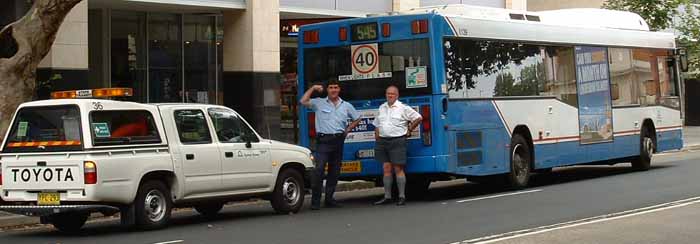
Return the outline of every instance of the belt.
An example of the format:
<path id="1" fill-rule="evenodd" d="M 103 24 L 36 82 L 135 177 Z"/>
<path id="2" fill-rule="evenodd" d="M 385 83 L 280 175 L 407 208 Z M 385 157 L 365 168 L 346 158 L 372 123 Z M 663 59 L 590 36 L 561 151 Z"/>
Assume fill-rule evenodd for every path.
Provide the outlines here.
<path id="1" fill-rule="evenodd" d="M 321 133 L 317 133 L 317 136 L 320 137 L 336 137 L 343 136 L 344 133 L 327 134 Z"/>
<path id="2" fill-rule="evenodd" d="M 403 135 L 405 136 L 390 137 L 380 137 L 380 139 L 385 140 L 392 140 L 397 139 L 404 138 L 407 136 Z"/>

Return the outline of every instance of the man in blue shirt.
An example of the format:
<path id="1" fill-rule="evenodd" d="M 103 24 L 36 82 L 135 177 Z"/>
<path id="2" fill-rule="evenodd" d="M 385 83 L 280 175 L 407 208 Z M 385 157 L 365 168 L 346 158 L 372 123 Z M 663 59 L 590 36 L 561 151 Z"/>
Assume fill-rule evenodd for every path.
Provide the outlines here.
<path id="1" fill-rule="evenodd" d="M 324 88 L 320 85 L 315 85 L 309 88 L 301 98 L 300 103 L 315 112 L 316 148 L 315 155 L 315 168 L 314 177 L 312 181 L 312 204 L 311 209 L 316 210 L 320 209 L 321 190 L 326 163 L 328 163 L 328 174 L 326 178 L 326 184 L 325 207 L 341 207 L 333 197 L 340 172 L 344 141 L 347 133 L 359 124 L 360 120 L 359 114 L 351 104 L 342 100 L 339 96 L 340 86 L 337 81 L 329 81 L 326 88 L 328 97 L 310 99 L 311 95 L 315 92 L 323 92 Z"/>

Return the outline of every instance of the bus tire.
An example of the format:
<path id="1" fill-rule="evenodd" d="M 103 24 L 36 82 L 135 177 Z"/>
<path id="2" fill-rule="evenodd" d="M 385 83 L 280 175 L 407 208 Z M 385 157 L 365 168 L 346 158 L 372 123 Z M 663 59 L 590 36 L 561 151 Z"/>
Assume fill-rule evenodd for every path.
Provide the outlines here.
<path id="1" fill-rule="evenodd" d="M 304 194 L 305 194 L 303 177 L 301 175 L 298 171 L 292 168 L 287 168 L 279 173 L 275 187 L 271 197 L 271 205 L 276 212 L 281 214 L 296 213 L 300 210 L 304 202 Z"/>
<path id="2" fill-rule="evenodd" d="M 140 186 L 134 203 L 135 211 L 135 221 L 138 228 L 145 230 L 152 230 L 165 227 L 171 217 L 172 205 L 170 191 L 162 181 L 150 180 L 151 181 L 146 181 Z"/>
<path id="3" fill-rule="evenodd" d="M 49 221 L 55 228 L 61 232 L 68 233 L 75 233 L 79 231 L 84 225 L 88 219 L 89 213 L 60 213 L 49 216 Z"/>
<path id="4" fill-rule="evenodd" d="M 532 151 L 530 149 L 528 141 L 520 134 L 514 134 L 511 140 L 510 161 L 510 170 L 506 176 L 508 184 L 512 189 L 523 189 L 528 185 L 532 169 L 531 168 Z"/>
<path id="5" fill-rule="evenodd" d="M 631 161 L 633 169 L 643 171 L 650 169 L 651 165 L 651 159 L 653 154 L 655 150 L 655 144 L 649 129 L 645 127 L 640 136 L 640 155 Z"/>
<path id="6" fill-rule="evenodd" d="M 413 177 L 409 176 L 408 175 L 406 185 L 406 197 L 410 199 L 422 199 L 426 197 L 431 182 L 429 178 L 418 176 Z"/>

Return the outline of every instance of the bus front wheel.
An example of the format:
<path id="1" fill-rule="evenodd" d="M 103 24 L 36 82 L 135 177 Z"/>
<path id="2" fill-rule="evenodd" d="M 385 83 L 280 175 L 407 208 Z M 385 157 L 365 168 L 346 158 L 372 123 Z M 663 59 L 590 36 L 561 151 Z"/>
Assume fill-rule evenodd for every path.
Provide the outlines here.
<path id="1" fill-rule="evenodd" d="M 636 158 L 632 160 L 632 167 L 636 170 L 640 170 L 644 171 L 649 169 L 651 165 L 651 159 L 655 149 L 655 144 L 652 135 L 648 129 L 642 131 L 640 138 L 640 155 Z"/>
<path id="2" fill-rule="evenodd" d="M 510 187 L 514 189 L 520 189 L 524 188 L 528 185 L 531 173 L 531 150 L 528 141 L 521 134 L 514 134 L 511 141 L 510 162 L 510 170 L 507 175 L 507 179 Z"/>

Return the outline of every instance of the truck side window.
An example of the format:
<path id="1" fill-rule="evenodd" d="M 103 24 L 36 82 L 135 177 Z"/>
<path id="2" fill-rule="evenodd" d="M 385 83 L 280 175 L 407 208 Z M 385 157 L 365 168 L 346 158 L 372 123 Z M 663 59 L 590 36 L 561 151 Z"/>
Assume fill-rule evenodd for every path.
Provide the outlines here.
<path id="1" fill-rule="evenodd" d="M 149 111 L 143 110 L 103 110 L 101 111 L 92 111 L 89 115 L 94 144 L 95 146 L 134 144 L 142 144 L 161 143 L 161 139 L 158 132 L 153 116 Z"/>
<path id="2" fill-rule="evenodd" d="M 185 144 L 207 144 L 212 142 L 210 132 L 203 111 L 199 110 L 175 110 L 174 115 L 175 121 L 180 141 Z"/>
<path id="3" fill-rule="evenodd" d="M 258 142 L 259 140 L 255 134 L 242 119 L 237 116 L 234 112 L 222 109 L 209 109 L 209 113 L 215 128 L 217 136 L 220 142 L 229 143 L 243 143 L 247 141 L 254 142 Z"/>

